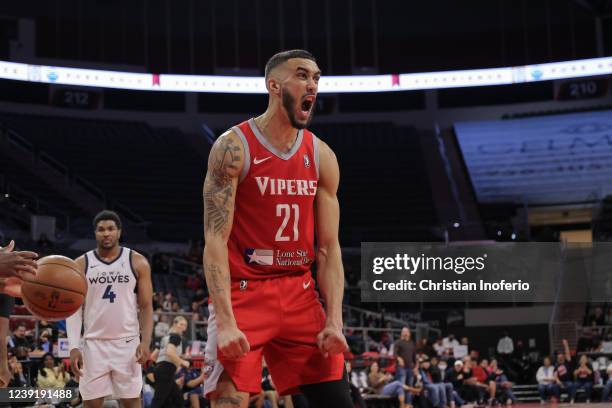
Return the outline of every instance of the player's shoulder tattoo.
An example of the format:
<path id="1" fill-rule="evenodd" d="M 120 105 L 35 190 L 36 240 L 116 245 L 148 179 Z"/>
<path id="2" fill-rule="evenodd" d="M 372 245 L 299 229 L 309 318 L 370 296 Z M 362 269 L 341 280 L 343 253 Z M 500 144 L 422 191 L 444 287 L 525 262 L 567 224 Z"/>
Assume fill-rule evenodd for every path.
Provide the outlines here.
<path id="1" fill-rule="evenodd" d="M 205 179 L 204 188 L 204 224 L 206 232 L 220 233 L 224 230 L 228 223 L 233 201 L 235 186 L 234 180 L 238 177 L 241 167 L 244 155 L 243 148 L 240 141 L 234 133 L 230 131 L 221 136 L 215 143 L 211 149 L 208 166 L 208 171 Z"/>

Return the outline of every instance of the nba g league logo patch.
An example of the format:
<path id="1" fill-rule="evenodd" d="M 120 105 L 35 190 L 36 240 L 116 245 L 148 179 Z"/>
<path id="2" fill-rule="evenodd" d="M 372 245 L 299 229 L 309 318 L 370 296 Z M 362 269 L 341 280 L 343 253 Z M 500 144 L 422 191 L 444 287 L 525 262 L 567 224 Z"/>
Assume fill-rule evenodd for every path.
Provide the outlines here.
<path id="1" fill-rule="evenodd" d="M 303 156 L 304 160 L 304 164 L 305 168 L 310 168 L 310 160 L 307 154 L 306 154 Z"/>

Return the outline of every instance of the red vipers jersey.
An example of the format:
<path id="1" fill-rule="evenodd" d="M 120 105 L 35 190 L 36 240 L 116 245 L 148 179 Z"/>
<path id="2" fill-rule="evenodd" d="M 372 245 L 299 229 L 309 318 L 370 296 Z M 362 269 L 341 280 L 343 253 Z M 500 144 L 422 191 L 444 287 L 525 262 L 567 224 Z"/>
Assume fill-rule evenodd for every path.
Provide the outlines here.
<path id="1" fill-rule="evenodd" d="M 233 128 L 242 141 L 245 151 L 244 165 L 236 193 L 233 225 L 228 244 L 230 274 L 233 280 L 252 279 L 265 279 L 308 271 L 314 259 L 314 201 L 317 190 L 318 176 L 318 149 L 316 136 L 307 130 L 300 130 L 293 148 L 288 153 L 282 153 L 269 144 L 256 126 L 254 120 L 250 119 Z"/>

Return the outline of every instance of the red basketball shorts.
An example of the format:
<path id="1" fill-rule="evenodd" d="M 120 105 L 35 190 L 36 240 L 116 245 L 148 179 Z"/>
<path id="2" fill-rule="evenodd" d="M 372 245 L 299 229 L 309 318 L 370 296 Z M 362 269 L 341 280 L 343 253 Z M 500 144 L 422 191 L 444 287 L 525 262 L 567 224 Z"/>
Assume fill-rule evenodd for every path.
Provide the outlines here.
<path id="1" fill-rule="evenodd" d="M 261 392 L 262 357 L 265 360 L 277 390 L 282 395 L 299 393 L 298 385 L 338 380 L 342 378 L 344 366 L 343 355 L 339 354 L 324 358 L 317 346 L 317 335 L 325 327 L 325 314 L 314 287 L 315 283 L 310 273 L 302 275 L 269 279 L 232 282 L 232 306 L 238 327 L 246 336 L 250 345 L 250 352 L 238 360 L 227 359 L 211 344 L 207 344 L 207 363 L 210 367 L 211 374 L 205 384 L 205 393 L 208 394 L 215 390 L 217 381 L 223 369 L 227 372 L 239 391 L 255 394 Z M 209 342 L 216 341 L 216 322 L 212 304 L 208 330 Z"/>

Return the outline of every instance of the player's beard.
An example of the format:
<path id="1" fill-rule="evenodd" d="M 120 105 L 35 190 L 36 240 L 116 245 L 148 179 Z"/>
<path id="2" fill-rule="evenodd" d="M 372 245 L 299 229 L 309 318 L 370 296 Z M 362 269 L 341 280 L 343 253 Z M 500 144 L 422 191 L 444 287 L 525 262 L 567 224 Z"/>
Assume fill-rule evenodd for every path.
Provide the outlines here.
<path id="1" fill-rule="evenodd" d="M 114 248 L 118 245 L 118 240 L 114 239 L 112 239 L 107 243 L 103 240 L 99 242 L 99 247 L 102 249 L 106 250 L 110 250 Z"/>
<path id="2" fill-rule="evenodd" d="M 299 122 L 296 117 L 295 112 L 296 108 L 301 107 L 297 105 L 296 100 L 287 90 L 286 88 L 282 88 L 282 104 L 286 111 L 291 124 L 294 128 L 299 129 L 303 129 L 308 127 L 312 119 L 315 110 L 311 107 L 307 120 L 304 122 Z"/>

